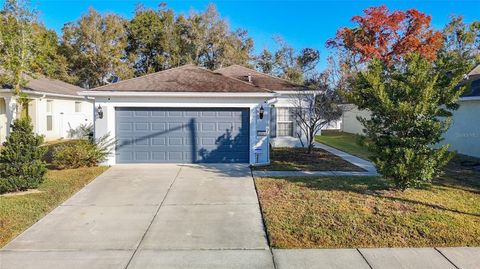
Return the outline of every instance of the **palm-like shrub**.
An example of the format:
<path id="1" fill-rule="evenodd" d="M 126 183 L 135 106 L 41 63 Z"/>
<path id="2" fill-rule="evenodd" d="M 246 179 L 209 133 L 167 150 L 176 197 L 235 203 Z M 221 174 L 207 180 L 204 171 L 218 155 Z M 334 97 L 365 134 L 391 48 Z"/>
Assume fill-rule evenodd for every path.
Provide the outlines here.
<path id="1" fill-rule="evenodd" d="M 99 163 L 105 161 L 108 156 L 115 141 L 107 135 L 97 139 L 86 138 L 70 143 L 65 143 L 56 147 L 53 151 L 53 165 L 59 169 L 72 169 L 82 167 L 88 167 L 95 166 Z"/>

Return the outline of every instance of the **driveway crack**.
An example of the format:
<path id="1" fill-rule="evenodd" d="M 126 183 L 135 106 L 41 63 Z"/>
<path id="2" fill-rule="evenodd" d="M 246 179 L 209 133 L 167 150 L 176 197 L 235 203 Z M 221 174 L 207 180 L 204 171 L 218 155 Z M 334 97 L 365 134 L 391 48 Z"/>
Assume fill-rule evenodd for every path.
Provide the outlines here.
<path id="1" fill-rule="evenodd" d="M 128 262 L 125 267 L 125 269 L 127 269 L 130 265 L 133 259 L 140 248 L 140 247 L 152 225 L 157 216 L 169 193 L 172 187 L 179 175 L 184 165 L 180 165 L 180 168 L 169 186 L 166 193 L 161 202 L 158 206 L 154 215 L 150 222 L 141 239 L 134 251 Z"/>

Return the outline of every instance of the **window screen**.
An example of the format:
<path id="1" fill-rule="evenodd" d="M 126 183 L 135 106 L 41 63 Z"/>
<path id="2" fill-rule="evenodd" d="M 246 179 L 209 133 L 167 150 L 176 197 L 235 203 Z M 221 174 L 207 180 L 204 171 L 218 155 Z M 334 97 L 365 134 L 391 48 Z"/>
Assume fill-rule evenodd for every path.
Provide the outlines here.
<path id="1" fill-rule="evenodd" d="M 53 119 L 52 115 L 47 115 L 47 119 L 46 123 L 47 127 L 47 131 L 49 131 L 53 130 Z"/>
<path id="2" fill-rule="evenodd" d="M 47 113 L 46 120 L 46 127 L 47 131 L 52 131 L 53 129 L 53 117 L 52 113 L 53 109 L 53 100 L 47 100 L 46 103 L 46 115 Z"/>
<path id="3" fill-rule="evenodd" d="M 81 102 L 75 102 L 75 112 L 81 112 Z"/>

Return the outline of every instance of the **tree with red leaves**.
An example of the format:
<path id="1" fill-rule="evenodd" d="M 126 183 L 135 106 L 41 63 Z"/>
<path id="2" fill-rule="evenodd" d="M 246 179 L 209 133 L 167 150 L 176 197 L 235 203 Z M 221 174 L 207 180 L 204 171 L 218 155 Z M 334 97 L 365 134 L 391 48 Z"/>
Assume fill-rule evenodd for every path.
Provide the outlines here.
<path id="1" fill-rule="evenodd" d="M 385 5 L 364 9 L 364 16 L 353 16 L 352 21 L 358 25 L 352 28 L 346 27 L 339 29 L 335 38 L 327 41 L 327 46 L 332 48 L 343 49 L 352 56 L 353 63 L 363 63 L 375 58 L 389 64 L 401 59 L 405 56 L 411 53 L 417 53 L 424 58 L 430 61 L 436 60 L 437 53 L 442 47 L 443 43 L 442 34 L 430 28 L 431 17 L 415 9 L 411 9 L 406 11 L 396 11 L 390 12 Z"/>

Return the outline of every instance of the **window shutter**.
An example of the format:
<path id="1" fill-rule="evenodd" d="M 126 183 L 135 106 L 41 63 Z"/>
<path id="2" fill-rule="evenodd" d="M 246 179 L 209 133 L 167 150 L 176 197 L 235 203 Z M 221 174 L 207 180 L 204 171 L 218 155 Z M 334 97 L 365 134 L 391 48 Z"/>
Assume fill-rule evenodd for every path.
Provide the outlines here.
<path id="1" fill-rule="evenodd" d="M 275 136 L 276 138 L 276 134 L 277 120 L 276 122 L 277 116 L 276 109 L 275 107 L 271 107 L 270 112 L 270 137 L 274 138 Z"/>

